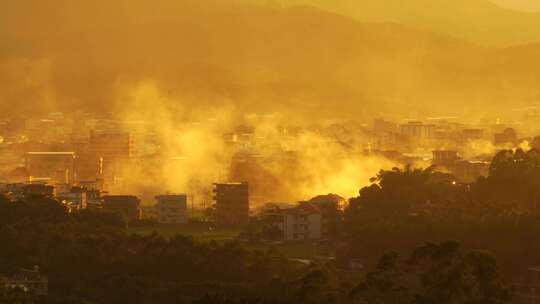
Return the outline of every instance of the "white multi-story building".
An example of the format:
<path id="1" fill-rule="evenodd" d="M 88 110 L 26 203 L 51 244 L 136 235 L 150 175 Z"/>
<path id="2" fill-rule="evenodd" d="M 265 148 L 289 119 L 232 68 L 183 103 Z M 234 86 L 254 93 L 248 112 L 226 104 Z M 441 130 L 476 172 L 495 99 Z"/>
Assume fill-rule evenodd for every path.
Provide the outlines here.
<path id="1" fill-rule="evenodd" d="M 282 233 L 282 239 L 288 241 L 299 240 L 316 240 L 321 238 L 322 232 L 322 218 L 320 210 L 314 205 L 310 203 L 301 203 L 297 206 L 292 208 L 282 209 L 278 207 L 266 211 L 265 217 L 272 225 L 277 227 Z"/>

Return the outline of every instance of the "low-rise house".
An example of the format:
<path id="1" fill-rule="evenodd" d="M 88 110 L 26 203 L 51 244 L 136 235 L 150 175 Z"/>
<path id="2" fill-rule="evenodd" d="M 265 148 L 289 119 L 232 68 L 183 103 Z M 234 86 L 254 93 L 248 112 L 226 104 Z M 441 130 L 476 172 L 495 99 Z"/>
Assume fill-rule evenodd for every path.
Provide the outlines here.
<path id="1" fill-rule="evenodd" d="M 432 162 L 432 164 L 438 167 L 442 167 L 448 169 L 453 167 L 454 165 L 460 158 L 457 151 L 453 150 L 436 150 L 432 152 L 433 157 Z"/>
<path id="2" fill-rule="evenodd" d="M 519 142 L 517 133 L 515 129 L 511 128 L 506 128 L 503 132 L 494 134 L 494 141 L 493 141 L 496 146 L 511 145 L 515 145 Z"/>
<path id="3" fill-rule="evenodd" d="M 128 222 L 132 221 L 141 220 L 141 214 L 140 201 L 138 197 L 129 195 L 109 195 L 103 197 L 103 211 L 105 212 L 116 213 L 123 217 L 122 218 Z"/>
<path id="4" fill-rule="evenodd" d="M 490 163 L 483 161 L 476 161 L 460 160 L 462 161 L 457 161 L 452 169 L 452 173 L 460 182 L 467 183 L 471 183 L 475 181 L 482 176 L 488 176 L 489 172 Z"/>
<path id="5" fill-rule="evenodd" d="M 308 203 L 301 203 L 298 207 L 286 210 L 284 214 L 283 232 L 285 240 L 313 240 L 321 238 L 321 212 L 315 205 Z"/>
<path id="6" fill-rule="evenodd" d="M 343 219 L 343 211 L 346 207 L 347 201 L 346 199 L 338 195 L 334 194 L 328 194 L 326 195 L 320 195 L 312 198 L 309 202 L 318 208 L 320 212 L 321 216 L 321 237 L 325 239 L 330 239 L 338 237 L 342 219 Z"/>
<path id="7" fill-rule="evenodd" d="M 87 202 L 86 189 L 79 187 L 72 187 L 69 192 L 60 193 L 57 197 L 58 201 L 62 202 L 67 208 L 69 212 L 74 212 L 82 210 L 87 208 Z"/>
<path id="8" fill-rule="evenodd" d="M 157 206 L 156 204 L 158 222 L 165 224 L 184 224 L 188 222 L 187 195 L 183 194 L 169 194 L 165 195 L 161 195 L 154 197 L 157 201 Z"/>
<path id="9" fill-rule="evenodd" d="M 41 196 L 49 198 L 54 198 L 56 194 L 55 186 L 44 183 L 12 183 L 10 184 L 5 184 L 3 187 L 2 192 L 9 196 L 11 200 L 15 201 L 19 200 L 23 200 L 28 197 L 35 196 Z"/>
<path id="10" fill-rule="evenodd" d="M 103 201 L 102 196 L 103 192 L 99 190 L 86 188 L 86 201 L 87 207 L 85 208 L 92 210 L 101 210 L 103 207 Z"/>
<path id="11" fill-rule="evenodd" d="M 293 208 L 284 208 L 274 207 L 266 210 L 263 215 L 263 220 L 268 224 L 277 227 L 282 233 L 282 239 L 287 241 L 302 240 L 317 240 L 321 238 L 322 234 L 322 221 L 321 210 L 313 204 L 304 202 Z"/>
<path id="12" fill-rule="evenodd" d="M 48 278 L 39 271 L 39 267 L 35 266 L 32 270 L 22 269 L 18 272 L 11 276 L 0 277 L 0 289 L 6 292 L 10 289 L 17 289 L 21 290 L 26 293 L 34 295 L 42 296 L 46 296 L 48 293 Z"/>
<path id="13" fill-rule="evenodd" d="M 24 188 L 24 195 L 25 197 L 34 196 L 41 196 L 49 198 L 54 198 L 56 195 L 56 191 L 55 186 L 46 184 L 44 183 L 30 183 L 32 184 L 27 184 Z"/>
<path id="14" fill-rule="evenodd" d="M 5 185 L 3 192 L 12 200 L 15 201 L 24 199 L 24 191 L 26 184 L 27 183 L 10 183 Z"/>

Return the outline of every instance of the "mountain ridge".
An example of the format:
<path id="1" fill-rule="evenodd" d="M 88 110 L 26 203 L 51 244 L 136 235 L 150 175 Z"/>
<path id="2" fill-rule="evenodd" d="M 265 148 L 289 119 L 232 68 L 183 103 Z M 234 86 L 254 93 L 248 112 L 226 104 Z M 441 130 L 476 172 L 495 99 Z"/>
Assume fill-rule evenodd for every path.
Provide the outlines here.
<path id="1" fill-rule="evenodd" d="M 540 42 L 540 12 L 523 12 L 502 7 L 488 0 L 410 0 L 404 5 L 402 0 L 284 0 L 280 3 L 286 6 L 303 5 L 308 5 L 354 18 L 362 22 L 392 22 L 414 27 L 423 30 L 445 34 L 487 46 L 503 47 L 534 42 Z M 246 0 L 259 3 L 266 3 L 266 0 Z"/>
<path id="2" fill-rule="evenodd" d="M 511 50 L 488 48 L 441 34 L 427 32 L 393 23 L 362 23 L 347 17 L 309 7 L 277 8 L 255 5 L 189 9 L 175 6 L 166 18 L 156 19 L 146 15 L 143 3 L 150 5 L 151 1 L 137 0 L 142 5 L 139 10 L 133 9 L 129 17 L 122 17 L 121 12 L 110 11 L 89 28 L 85 21 L 94 17 L 73 15 L 32 31 L 33 27 L 27 25 L 24 34 L 10 33 L 12 44 L 0 61 L 0 77 L 4 74 L 4 81 L 0 83 L 0 93 L 5 111 L 12 110 L 14 104 L 21 108 L 29 100 L 36 101 L 25 110 L 51 105 L 65 108 L 79 107 L 83 109 L 106 110 L 113 106 L 123 106 L 117 102 L 117 89 L 127 83 L 131 85 L 149 79 L 155 82 L 174 99 L 192 106 L 215 106 L 226 101 L 242 111 L 293 111 L 306 113 L 310 116 L 325 115 L 369 115 L 379 112 L 397 112 L 408 115 L 423 111 L 431 113 L 461 113 L 489 107 L 491 113 L 513 102 L 534 103 L 540 95 L 536 86 L 539 75 L 533 47 Z M 155 13 L 160 13 L 153 2 Z"/>

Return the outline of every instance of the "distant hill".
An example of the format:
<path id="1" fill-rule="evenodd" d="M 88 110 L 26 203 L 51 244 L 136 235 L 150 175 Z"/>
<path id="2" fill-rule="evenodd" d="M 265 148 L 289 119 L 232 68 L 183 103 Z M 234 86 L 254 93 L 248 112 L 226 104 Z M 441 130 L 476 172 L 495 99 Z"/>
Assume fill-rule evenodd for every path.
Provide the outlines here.
<path id="1" fill-rule="evenodd" d="M 262 3 L 282 3 L 286 5 L 311 5 L 321 9 L 351 17 L 362 22 L 392 22 L 414 27 L 420 29 L 449 35 L 487 46 L 508 46 L 536 42 L 540 42 L 540 13 L 532 13 L 506 9 L 496 5 L 488 0 L 352 0 L 282 0 L 278 1 L 258 0 L 247 0 Z"/>
<path id="2" fill-rule="evenodd" d="M 422 112 L 443 114 L 454 113 L 484 114 L 517 104 L 535 103 L 540 98 L 538 48 L 534 45 L 503 49 L 487 48 L 444 35 L 417 30 L 391 23 L 360 23 L 350 18 L 308 7 L 280 8 L 272 5 L 256 6 L 205 0 L 189 1 L 119 0 L 108 6 L 109 1 L 82 1 L 52 0 L 46 3 L 35 0 L 20 0 L 21 5 L 0 16 L 0 111 L 31 111 L 59 105 L 62 109 L 75 107 L 87 110 L 111 110 L 129 105 L 117 102 L 116 90 L 124 84 L 150 79 L 158 83 L 164 91 L 187 108 L 197 108 L 230 103 L 242 111 L 295 111 L 311 117 L 326 116 L 356 116 L 395 112 L 406 115 Z M 31 18 L 26 14 L 30 10 L 36 12 Z M 11 18 L 1 18 L 7 13 Z"/>

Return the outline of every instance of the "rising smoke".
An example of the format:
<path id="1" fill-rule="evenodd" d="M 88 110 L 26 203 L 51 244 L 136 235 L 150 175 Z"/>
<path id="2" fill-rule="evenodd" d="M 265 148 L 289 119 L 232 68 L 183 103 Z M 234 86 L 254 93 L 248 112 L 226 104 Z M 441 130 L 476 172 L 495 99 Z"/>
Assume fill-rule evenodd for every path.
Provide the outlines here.
<path id="1" fill-rule="evenodd" d="M 254 192 L 266 199 L 283 202 L 309 199 L 316 195 L 334 192 L 345 197 L 353 196 L 382 168 L 388 169 L 396 165 L 383 157 L 367 156 L 362 153 L 367 143 L 358 135 L 343 142 L 339 141 L 337 136 L 323 132 L 321 127 L 303 128 L 295 133 L 295 126 L 284 122 L 291 119 L 290 114 L 276 113 L 272 115 L 238 114 L 230 101 L 224 100 L 220 108 L 210 108 L 203 112 L 194 112 L 176 105 L 189 104 L 187 100 L 179 101 L 163 93 L 157 84 L 149 80 L 130 86 L 124 86 L 119 94 L 118 103 L 126 129 L 133 130 L 139 142 L 136 146 L 140 149 L 141 161 L 126 165 L 120 175 L 121 182 L 114 192 L 139 193 L 148 200 L 157 193 L 170 192 L 185 192 L 194 196 L 196 203 L 205 205 L 210 199 L 212 182 L 241 181 L 245 180 L 230 180 L 232 163 L 234 154 L 258 155 L 256 172 L 247 178 L 255 181 Z M 247 126 L 253 133 L 245 134 L 236 131 L 239 124 Z M 241 138 L 246 135 L 250 138 Z"/>

